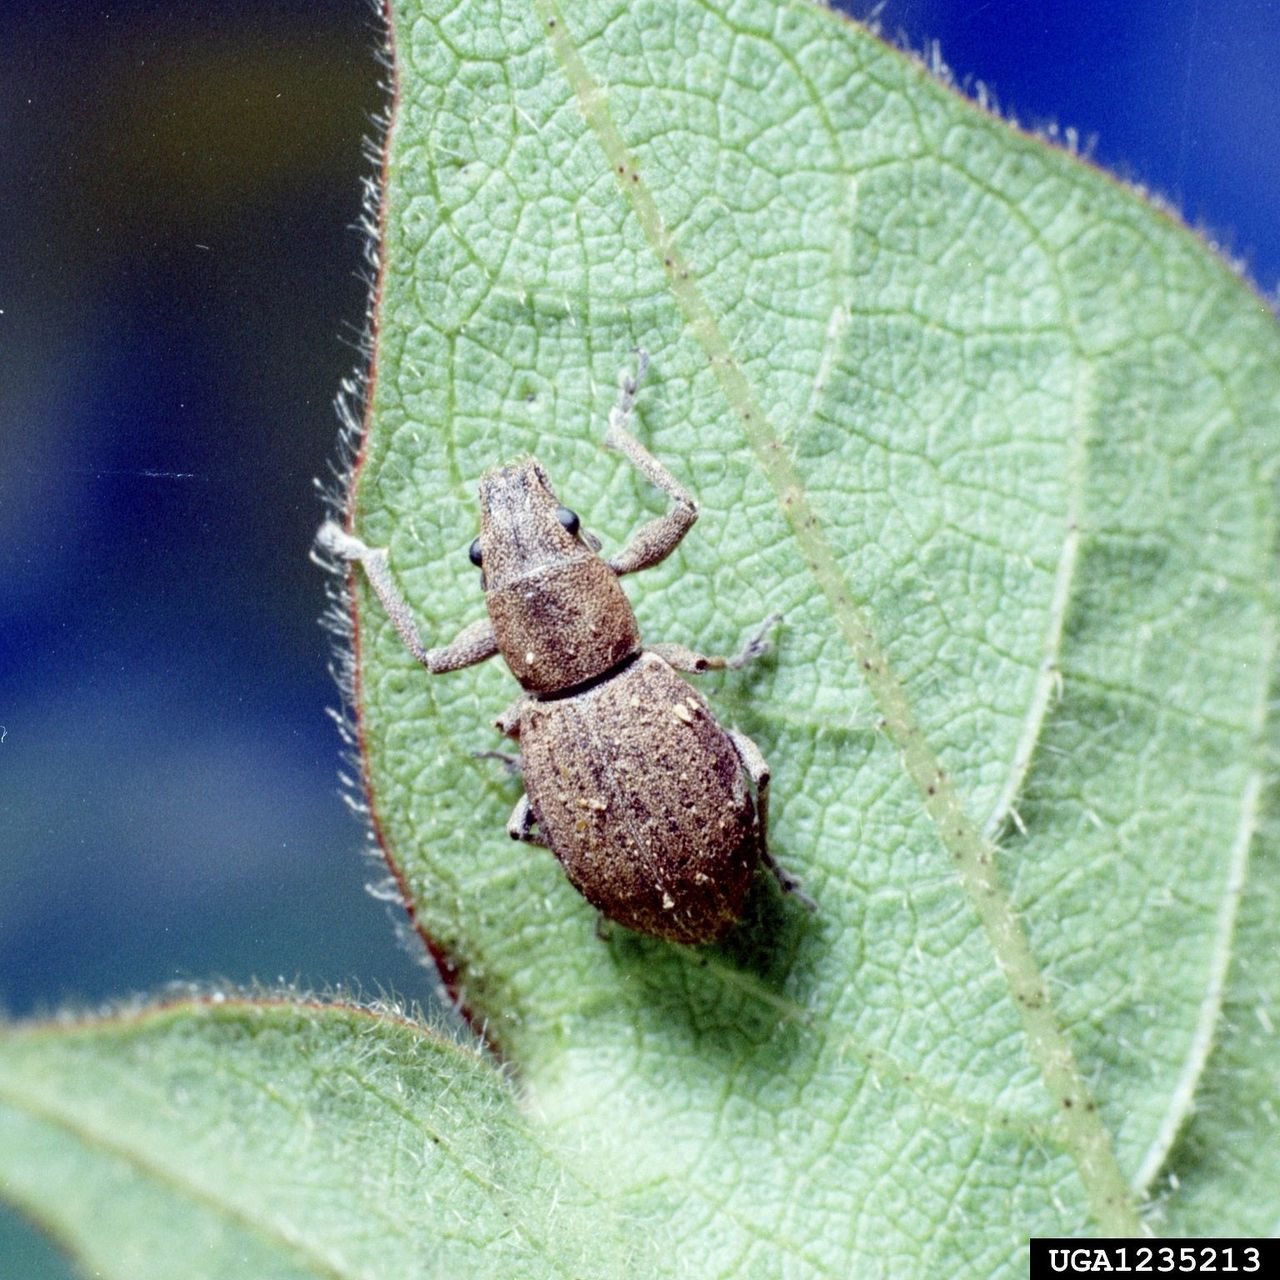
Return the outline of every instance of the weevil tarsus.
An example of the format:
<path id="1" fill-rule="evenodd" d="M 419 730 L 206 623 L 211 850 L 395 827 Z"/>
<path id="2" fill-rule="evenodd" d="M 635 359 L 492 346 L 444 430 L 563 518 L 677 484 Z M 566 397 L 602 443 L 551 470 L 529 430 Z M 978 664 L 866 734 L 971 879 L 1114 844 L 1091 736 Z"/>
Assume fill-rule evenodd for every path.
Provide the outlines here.
<path id="1" fill-rule="evenodd" d="M 472 759 L 491 759 L 500 762 L 506 772 L 513 777 L 521 777 L 523 772 L 521 759 L 518 754 L 489 750 L 471 752 Z"/>
<path id="2" fill-rule="evenodd" d="M 776 613 L 769 616 L 753 635 L 749 637 L 739 652 L 731 656 L 706 655 L 678 643 L 663 642 L 647 646 L 649 651 L 656 653 L 677 670 L 689 674 L 699 674 L 715 670 L 738 670 L 769 652 L 771 647 L 768 635 L 781 620 L 783 615 Z"/>
<path id="3" fill-rule="evenodd" d="M 604 445 L 621 453 L 654 485 L 673 499 L 674 506 L 668 513 L 643 525 L 623 550 L 608 561 L 610 568 L 619 576 L 638 572 L 658 564 L 673 551 L 697 520 L 699 511 L 696 501 L 668 469 L 653 456 L 628 430 L 639 384 L 648 366 L 648 354 L 641 349 L 637 351 L 636 373 L 622 375 L 618 402 L 610 414 Z"/>
<path id="4" fill-rule="evenodd" d="M 817 902 L 804 891 L 802 881 L 784 869 L 765 847 L 761 853 L 761 865 L 774 877 L 783 893 L 793 898 L 811 913 L 816 913 L 818 909 Z"/>
<path id="5" fill-rule="evenodd" d="M 330 520 L 322 525 L 316 536 L 317 543 L 326 552 L 342 560 L 361 563 L 368 581 L 385 610 L 397 633 L 414 658 L 434 675 L 474 665 L 496 655 L 498 646 L 490 620 L 484 617 L 468 625 L 447 646 L 427 648 L 422 640 L 411 610 L 395 583 L 389 567 L 389 552 L 384 548 L 372 548 Z"/>

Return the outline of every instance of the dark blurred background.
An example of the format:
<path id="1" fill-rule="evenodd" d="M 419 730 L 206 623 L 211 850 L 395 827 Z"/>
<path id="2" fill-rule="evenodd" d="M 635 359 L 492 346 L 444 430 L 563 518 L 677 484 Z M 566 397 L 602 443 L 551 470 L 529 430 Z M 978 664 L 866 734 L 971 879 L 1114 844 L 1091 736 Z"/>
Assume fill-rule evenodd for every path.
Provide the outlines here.
<path id="1" fill-rule="evenodd" d="M 339 799 L 328 643 L 315 622 L 323 607 L 323 578 L 306 557 L 321 511 L 311 485 L 335 453 L 334 389 L 354 365 L 365 300 L 360 234 L 362 141 L 380 104 L 377 17 L 364 0 L 36 2 L 0 4 L 0 1012 L 21 1016 L 206 977 L 390 990 L 426 1002 L 432 977 L 396 940 L 393 910 L 362 890 L 375 871 L 361 856 L 362 833 Z M 934 39 L 959 79 L 982 80 L 1024 124 L 1074 126 L 1101 163 L 1166 195 L 1242 259 L 1268 295 L 1280 281 L 1280 7 L 1275 0 L 887 0 L 878 15 L 885 34 L 921 51 Z M 67 1275 L 59 1257 L 0 1210 L 0 1275 L 10 1280 Z"/>

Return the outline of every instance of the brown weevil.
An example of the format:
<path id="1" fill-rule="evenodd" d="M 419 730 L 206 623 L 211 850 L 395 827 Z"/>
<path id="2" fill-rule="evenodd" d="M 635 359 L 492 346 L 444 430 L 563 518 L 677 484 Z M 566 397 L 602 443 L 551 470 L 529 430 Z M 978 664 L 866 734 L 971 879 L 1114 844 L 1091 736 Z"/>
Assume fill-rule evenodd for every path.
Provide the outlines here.
<path id="1" fill-rule="evenodd" d="M 775 614 L 734 658 L 704 656 L 678 644 L 643 647 L 634 613 L 617 579 L 658 564 L 674 550 L 698 517 L 697 504 L 669 471 L 626 430 L 648 356 L 640 350 L 635 375 L 624 375 L 605 441 L 674 501 L 670 512 L 643 525 L 623 551 L 607 562 L 575 513 L 560 504 L 541 465 L 531 457 L 488 471 L 480 481 L 481 531 L 468 552 L 482 574 L 488 617 L 465 628 L 449 646 L 427 649 L 390 575 L 387 550 L 370 548 L 331 522 L 318 535 L 321 546 L 341 559 L 359 562 L 406 646 L 431 674 L 463 668 L 501 653 L 524 693 L 495 723 L 518 744 L 525 789 L 507 825 L 512 838 L 548 845 L 579 892 L 608 919 L 642 933 L 685 944 L 713 942 L 741 917 L 756 865 L 766 865 L 787 892 L 799 887 L 771 858 L 766 843 L 769 768 L 754 741 L 717 723 L 705 699 L 676 673 L 738 668 L 767 650 L 766 633 L 780 618 Z"/>

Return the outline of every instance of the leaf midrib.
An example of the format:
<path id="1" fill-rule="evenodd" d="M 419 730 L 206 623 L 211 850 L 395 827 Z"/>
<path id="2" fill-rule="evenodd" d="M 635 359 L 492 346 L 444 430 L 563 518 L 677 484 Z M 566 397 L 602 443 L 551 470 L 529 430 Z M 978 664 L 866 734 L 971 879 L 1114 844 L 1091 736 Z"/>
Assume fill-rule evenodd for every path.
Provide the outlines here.
<path id="1" fill-rule="evenodd" d="M 1114 1146 L 1076 1062 L 1072 1048 L 1050 1005 L 1048 992 L 1006 891 L 995 874 L 995 851 L 968 816 L 958 792 L 919 728 L 904 690 L 888 664 L 884 651 L 856 603 L 797 473 L 661 213 L 609 111 L 605 95 L 588 70 L 554 0 L 533 0 L 558 64 L 652 250 L 665 267 L 670 288 L 695 340 L 702 346 L 767 481 L 771 484 L 804 558 L 883 715 L 886 732 L 899 748 L 906 772 L 917 787 L 942 843 L 955 858 L 963 885 L 979 917 L 1022 1019 L 1028 1046 L 1060 1116 L 1060 1129 L 1099 1227 L 1108 1235 L 1140 1235 L 1143 1229 L 1129 1185 L 1118 1167 Z"/>

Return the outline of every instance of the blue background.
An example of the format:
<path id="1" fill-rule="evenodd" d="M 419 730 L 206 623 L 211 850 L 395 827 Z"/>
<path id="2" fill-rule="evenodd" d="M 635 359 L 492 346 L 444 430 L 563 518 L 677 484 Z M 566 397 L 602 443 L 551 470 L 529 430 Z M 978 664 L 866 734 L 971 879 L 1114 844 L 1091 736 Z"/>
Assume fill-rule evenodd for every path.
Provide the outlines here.
<path id="1" fill-rule="evenodd" d="M 318 626 L 324 583 L 306 554 L 321 512 L 311 484 L 334 453 L 333 391 L 354 364 L 365 299 L 359 234 L 361 141 L 380 102 L 375 14 L 360 0 L 262 0 L 258 3 L 30 3 L 0 11 L 0 620 L 0 1009 L 17 1016 L 205 978 L 387 988 L 425 1002 L 433 977 L 395 938 L 400 913 L 362 891 L 377 870 L 361 857 L 362 833 L 339 799 L 328 646 Z M 1169 197 L 1245 262 L 1266 293 L 1280 282 L 1280 10 L 1272 0 L 1035 3 L 1024 0 L 888 0 L 879 13 L 884 33 L 919 51 L 933 38 L 959 79 L 982 80 L 1025 125 L 1074 125 L 1101 163 Z M 62 1260 L 0 1212 L 0 1274 L 10 1278 L 64 1275 Z"/>

